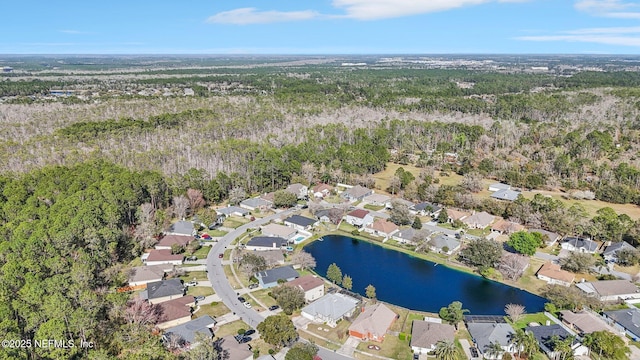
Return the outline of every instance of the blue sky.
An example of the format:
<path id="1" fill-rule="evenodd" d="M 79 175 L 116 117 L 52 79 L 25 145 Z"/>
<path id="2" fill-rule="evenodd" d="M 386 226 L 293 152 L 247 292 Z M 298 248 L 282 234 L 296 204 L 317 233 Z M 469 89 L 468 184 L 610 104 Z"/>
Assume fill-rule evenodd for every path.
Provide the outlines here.
<path id="1" fill-rule="evenodd" d="M 507 53 L 640 54 L 640 0 L 270 0 L 209 0 L 167 1 L 113 0 L 106 2 L 64 0 L 60 1 L 10 1 L 2 5 L 3 15 L 0 25 L 0 54 L 378 54 Z"/>

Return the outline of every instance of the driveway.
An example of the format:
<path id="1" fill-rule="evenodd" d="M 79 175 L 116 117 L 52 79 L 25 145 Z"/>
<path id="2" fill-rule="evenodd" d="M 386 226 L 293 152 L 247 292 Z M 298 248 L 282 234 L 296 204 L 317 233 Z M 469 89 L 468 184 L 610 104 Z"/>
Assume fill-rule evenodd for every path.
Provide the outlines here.
<path id="1" fill-rule="evenodd" d="M 537 250 L 534 256 L 535 257 L 543 260 L 550 261 L 557 264 L 560 258 L 557 256 L 545 253 L 538 251 Z"/>
<path id="2" fill-rule="evenodd" d="M 349 336 L 349 337 L 345 342 L 340 349 L 336 350 L 338 351 L 336 352 L 346 356 L 353 357 L 353 353 L 361 341 L 352 336 Z"/>

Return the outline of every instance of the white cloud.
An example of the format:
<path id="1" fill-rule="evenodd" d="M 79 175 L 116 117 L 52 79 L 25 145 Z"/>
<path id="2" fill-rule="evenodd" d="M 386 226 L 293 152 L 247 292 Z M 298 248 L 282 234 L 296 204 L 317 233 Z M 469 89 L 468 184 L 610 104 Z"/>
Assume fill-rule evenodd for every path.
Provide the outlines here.
<path id="1" fill-rule="evenodd" d="M 640 26 L 636 27 L 621 27 L 599 28 L 589 28 L 566 31 L 552 35 L 526 36 L 516 37 L 517 40 L 545 42 L 552 41 L 577 42 L 594 43 L 612 45 L 636 47 L 640 47 Z"/>
<path id="2" fill-rule="evenodd" d="M 640 4 L 636 1 L 610 0 L 577 0 L 574 5 L 575 9 L 589 14 L 595 16 L 615 18 L 640 18 Z"/>
<path id="3" fill-rule="evenodd" d="M 213 23 L 245 25 L 248 24 L 262 24 L 280 22 L 299 21 L 312 19 L 321 15 L 316 12 L 311 10 L 297 11 L 259 11 L 255 8 L 241 8 L 233 10 L 218 13 L 208 18 L 207 22 Z"/>

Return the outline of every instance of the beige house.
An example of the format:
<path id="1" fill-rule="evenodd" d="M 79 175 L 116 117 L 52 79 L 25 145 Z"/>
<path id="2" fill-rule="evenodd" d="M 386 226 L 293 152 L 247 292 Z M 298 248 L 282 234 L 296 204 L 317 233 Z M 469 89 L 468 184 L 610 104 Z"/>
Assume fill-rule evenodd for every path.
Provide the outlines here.
<path id="1" fill-rule="evenodd" d="M 483 212 L 478 212 L 464 218 L 460 220 L 470 228 L 483 229 L 487 227 L 495 220 L 495 216 L 492 215 L 486 212 L 482 211 Z"/>
<path id="2" fill-rule="evenodd" d="M 159 250 L 165 249 L 166 250 L 171 250 L 172 246 L 176 244 L 183 247 L 187 246 L 190 242 L 194 241 L 194 236 L 176 235 L 165 235 L 154 247 Z"/>
<path id="3" fill-rule="evenodd" d="M 174 265 L 163 264 L 159 265 L 154 265 L 142 266 L 131 268 L 128 272 L 128 282 L 129 286 L 136 286 L 145 285 L 151 282 L 155 282 L 163 280 L 166 272 L 172 270 L 173 266 Z"/>
<path id="4" fill-rule="evenodd" d="M 414 353 L 425 354 L 434 350 L 435 350 L 436 344 L 440 341 L 453 341 L 455 337 L 454 332 L 456 331 L 452 325 L 445 324 L 426 321 L 414 320 L 412 325 L 411 340 L 410 345 Z"/>
<path id="5" fill-rule="evenodd" d="M 537 278 L 546 282 L 549 284 L 555 284 L 569 287 L 575 279 L 575 275 L 572 273 L 561 269 L 560 265 L 549 262 L 543 264 L 536 274 Z"/>
<path id="6" fill-rule="evenodd" d="M 501 234 L 506 234 L 508 235 L 520 231 L 525 230 L 525 227 L 522 225 L 517 223 L 502 219 L 498 220 L 498 221 L 491 225 L 491 231 Z"/>
<path id="7" fill-rule="evenodd" d="M 390 237 L 394 234 L 399 231 L 399 227 L 395 224 L 389 221 L 382 219 L 376 219 L 373 223 L 364 227 L 364 231 L 373 235 L 378 236 L 382 236 L 386 238 Z"/>
<path id="8" fill-rule="evenodd" d="M 324 281 L 321 279 L 312 275 L 307 275 L 288 282 L 284 285 L 300 288 L 304 293 L 306 302 L 311 302 L 324 296 Z"/>
<path id="9" fill-rule="evenodd" d="M 195 303 L 193 297 L 189 296 L 185 296 L 157 304 L 160 310 L 161 315 L 156 326 L 161 329 L 167 329 L 187 322 L 191 320 L 192 312 L 191 304 Z"/>
<path id="10" fill-rule="evenodd" d="M 142 260 L 147 266 L 164 264 L 179 265 L 183 263 L 184 256 L 180 254 L 172 254 L 170 249 L 169 251 L 168 249 L 156 250 L 155 249 L 143 255 Z"/>
<path id="11" fill-rule="evenodd" d="M 297 230 L 287 226 L 272 223 L 262 227 L 261 230 L 262 234 L 266 236 L 279 237 L 289 240 L 295 235 L 297 234 Z"/>
<path id="12" fill-rule="evenodd" d="M 366 308 L 355 320 L 348 329 L 349 335 L 365 341 L 373 341 L 382 342 L 388 330 L 399 316 L 382 303 L 379 302 Z"/>

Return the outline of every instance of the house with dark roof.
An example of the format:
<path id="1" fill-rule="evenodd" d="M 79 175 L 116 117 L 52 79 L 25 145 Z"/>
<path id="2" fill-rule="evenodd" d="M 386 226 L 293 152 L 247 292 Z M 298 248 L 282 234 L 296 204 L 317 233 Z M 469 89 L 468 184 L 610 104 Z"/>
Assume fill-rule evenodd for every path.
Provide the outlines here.
<path id="1" fill-rule="evenodd" d="M 143 254 L 142 260 L 147 266 L 164 264 L 179 265 L 183 263 L 184 256 L 181 254 L 172 254 L 171 250 L 163 249 L 159 250 L 153 249 L 147 253 Z"/>
<path id="2" fill-rule="evenodd" d="M 541 234 L 546 246 L 550 246 L 554 244 L 561 239 L 561 235 L 557 234 L 557 233 L 537 228 L 532 228 L 534 229 L 529 229 L 529 232 L 532 233 L 536 232 Z"/>
<path id="3" fill-rule="evenodd" d="M 131 268 L 128 272 L 128 284 L 133 287 L 147 284 L 151 282 L 158 282 L 164 279 L 166 271 L 172 271 L 173 265 L 162 264 L 158 265 L 152 265 L 142 266 Z"/>
<path id="4" fill-rule="evenodd" d="M 637 251 L 633 246 L 624 241 L 619 241 L 621 242 L 614 243 L 606 247 L 602 254 L 605 260 L 609 262 L 618 262 L 618 255 L 617 257 L 618 252 L 622 250 L 631 251 Z"/>
<path id="5" fill-rule="evenodd" d="M 383 342 L 386 333 L 390 328 L 398 317 L 399 316 L 381 302 L 377 302 L 376 304 L 366 307 L 363 310 L 348 328 L 349 335 L 364 341 L 372 341 Z"/>
<path id="6" fill-rule="evenodd" d="M 194 241 L 193 235 L 166 235 L 161 238 L 157 244 L 153 247 L 156 249 L 166 249 L 171 250 L 173 245 L 177 245 L 182 247 L 186 247 L 190 242 Z"/>
<path id="7" fill-rule="evenodd" d="M 455 330 L 452 325 L 432 322 L 428 321 L 414 320 L 412 324 L 411 338 L 410 345 L 414 353 L 422 354 L 426 354 L 434 350 L 435 350 L 436 344 L 440 341 L 453 341 L 455 338 Z"/>
<path id="8" fill-rule="evenodd" d="M 400 229 L 397 225 L 389 221 L 382 219 L 376 219 L 374 222 L 364 227 L 364 231 L 371 234 L 375 236 L 382 236 L 387 239 L 397 232 Z"/>
<path id="9" fill-rule="evenodd" d="M 171 224 L 165 233 L 167 235 L 178 235 L 193 236 L 197 233 L 192 222 L 186 221 L 178 221 L 177 223 Z"/>
<path id="10" fill-rule="evenodd" d="M 566 237 L 561 244 L 561 248 L 564 249 L 575 252 L 595 254 L 599 247 L 598 243 L 586 238 L 570 237 Z"/>
<path id="11" fill-rule="evenodd" d="M 442 234 L 438 234 L 429 241 L 427 245 L 431 251 L 438 253 L 442 253 L 448 255 L 450 255 L 457 251 L 460 247 L 460 241 L 452 237 Z"/>
<path id="12" fill-rule="evenodd" d="M 257 198 L 252 198 L 246 199 L 240 202 L 239 206 L 244 209 L 251 211 L 260 210 L 265 210 L 271 207 L 272 207 L 273 203 L 264 199 L 260 197 L 255 197 Z"/>
<path id="13" fill-rule="evenodd" d="M 547 262 L 543 264 L 536 274 L 537 278 L 544 281 L 548 284 L 555 284 L 564 286 L 568 287 L 572 284 L 575 279 L 575 274 L 561 269 L 560 265 L 551 262 Z"/>
<path id="14" fill-rule="evenodd" d="M 301 231 L 308 231 L 312 228 L 318 224 L 318 221 L 310 218 L 298 215 L 292 215 L 284 220 L 284 225 Z"/>
<path id="15" fill-rule="evenodd" d="M 417 236 L 422 233 L 417 230 L 410 227 L 408 228 L 402 228 L 398 231 L 392 235 L 392 238 L 402 244 L 416 245 Z M 424 233 L 427 234 L 426 230 Z"/>
<path id="16" fill-rule="evenodd" d="M 236 216 L 243 217 L 249 214 L 249 210 L 236 206 L 227 206 L 229 207 L 224 207 L 216 209 L 216 213 L 220 215 L 223 215 L 227 217 L 232 216 Z"/>
<path id="17" fill-rule="evenodd" d="M 521 193 L 520 192 L 509 189 L 502 189 L 504 190 L 500 190 L 496 191 L 490 195 L 493 198 L 498 200 L 511 201 L 515 201 Z"/>
<path id="18" fill-rule="evenodd" d="M 308 305 L 301 310 L 301 315 L 315 323 L 325 323 L 331 327 L 337 327 L 337 322 L 347 317 L 351 317 L 359 301 L 356 299 L 346 295 L 338 293 L 329 293 Z"/>
<path id="19" fill-rule="evenodd" d="M 583 311 L 575 313 L 569 310 L 562 310 L 560 313 L 560 318 L 564 324 L 581 336 L 598 331 L 605 331 L 609 329 L 601 317 L 597 316 L 592 313 L 587 311 Z"/>
<path id="20" fill-rule="evenodd" d="M 181 280 L 176 278 L 165 280 L 149 283 L 148 282 L 146 290 L 142 293 L 146 293 L 146 299 L 152 304 L 157 304 L 174 299 L 183 297 L 185 293 L 184 286 Z"/>
<path id="21" fill-rule="evenodd" d="M 356 209 L 346 214 L 345 218 L 345 222 L 357 227 L 362 227 L 367 225 L 373 223 L 374 219 L 372 215 L 370 215 L 369 211 L 362 209 Z"/>
<path id="22" fill-rule="evenodd" d="M 559 324 L 552 324 L 554 325 L 540 326 L 531 326 L 525 327 L 525 331 L 533 334 L 537 341 L 540 348 L 550 359 L 554 359 L 561 354 L 556 349 L 555 341 L 563 341 L 573 336 Z M 574 356 L 579 356 L 588 355 L 589 349 L 581 344 L 577 339 L 572 338 L 571 348 L 573 351 Z"/>
<path id="23" fill-rule="evenodd" d="M 612 311 L 605 311 L 603 314 L 605 318 L 612 322 L 613 327 L 631 337 L 635 341 L 640 341 L 640 309 L 636 308 L 630 308 L 628 309 L 624 309 Z"/>
<path id="24" fill-rule="evenodd" d="M 288 240 L 281 237 L 261 236 L 257 236 L 250 239 L 245 245 L 247 250 L 252 251 L 263 251 L 280 249 L 287 246 Z"/>
<path id="25" fill-rule="evenodd" d="M 634 299 L 640 299 L 640 289 L 629 280 L 600 280 L 602 281 L 584 282 L 580 282 L 575 285 L 589 296 L 595 297 L 604 302 Z"/>
<path id="26" fill-rule="evenodd" d="M 409 209 L 418 215 L 423 216 L 427 216 L 436 217 L 441 212 L 442 208 L 436 204 L 428 202 L 423 202 L 412 205 Z"/>
<path id="27" fill-rule="evenodd" d="M 254 275 L 258 280 L 261 287 L 264 288 L 269 288 L 274 287 L 278 285 L 278 280 L 283 280 L 287 282 L 299 277 L 298 271 L 294 270 L 292 266 L 285 266 L 276 268 L 259 272 Z"/>
<path id="28" fill-rule="evenodd" d="M 191 320 L 192 312 L 192 306 L 195 302 L 194 298 L 191 296 L 184 296 L 178 298 L 157 304 L 159 308 L 160 315 L 156 326 L 161 329 L 166 329 L 183 324 Z"/>
<path id="29" fill-rule="evenodd" d="M 311 302 L 322 297 L 325 293 L 324 284 L 324 280 L 315 276 L 311 275 L 306 275 L 290 281 L 285 284 L 287 286 L 297 287 L 305 293 L 305 302 Z"/>
<path id="30" fill-rule="evenodd" d="M 511 325 L 504 323 L 481 323 L 474 322 L 470 323 L 467 323 L 468 330 L 479 352 L 483 355 L 485 359 L 502 359 L 502 354 L 496 355 L 490 354 L 491 344 L 494 343 L 498 343 L 502 348 L 504 352 L 514 353 L 518 348 L 510 341 L 515 332 Z"/>
<path id="31" fill-rule="evenodd" d="M 367 196 L 373 194 L 373 190 L 363 187 L 359 185 L 356 185 L 342 192 L 341 196 L 351 202 L 361 201 Z"/>
<path id="32" fill-rule="evenodd" d="M 163 337 L 163 341 L 168 342 L 172 341 L 172 337 L 179 341 L 178 342 L 182 344 L 184 349 L 188 349 L 197 344 L 196 335 L 199 333 L 203 335 L 208 339 L 212 339 L 214 335 L 213 328 L 217 322 L 208 315 L 202 316 L 177 326 L 166 329 Z"/>

